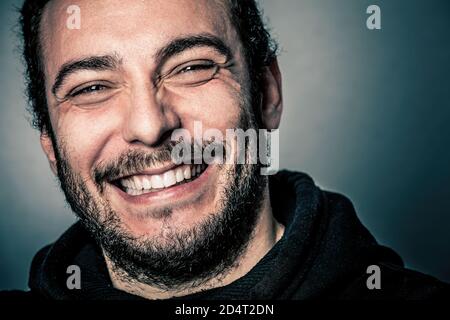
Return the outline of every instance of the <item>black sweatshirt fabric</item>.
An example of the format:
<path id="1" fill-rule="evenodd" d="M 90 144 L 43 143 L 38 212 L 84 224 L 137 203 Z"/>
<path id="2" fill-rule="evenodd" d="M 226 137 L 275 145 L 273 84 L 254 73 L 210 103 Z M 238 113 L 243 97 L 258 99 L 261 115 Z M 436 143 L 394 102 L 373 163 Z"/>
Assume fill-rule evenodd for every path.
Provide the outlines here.
<path id="1" fill-rule="evenodd" d="M 286 228 L 282 238 L 256 266 L 243 277 L 226 286 L 183 297 L 181 299 L 225 300 L 272 299 L 409 299 L 437 299 L 448 297 L 449 285 L 429 276 L 404 268 L 401 258 L 392 250 L 378 244 L 374 238 L 358 219 L 352 204 L 346 197 L 335 193 L 324 191 L 317 187 L 308 175 L 296 172 L 282 171 L 270 178 L 270 193 L 274 215 Z M 80 223 L 76 223 L 65 232 L 56 242 L 41 249 L 34 258 L 31 266 L 29 282 L 30 291 L 24 292 L 17 291 L 5 292 L 0 296 L 30 299 L 83 300 L 142 300 L 144 299 L 113 288 L 104 260 L 99 248 Z M 81 271 L 81 289 L 68 289 L 66 283 L 68 276 L 66 270 L 69 265 L 78 265 Z M 381 289 L 368 289 L 366 282 L 369 276 L 366 269 L 371 265 L 377 265 L 381 271 Z"/>

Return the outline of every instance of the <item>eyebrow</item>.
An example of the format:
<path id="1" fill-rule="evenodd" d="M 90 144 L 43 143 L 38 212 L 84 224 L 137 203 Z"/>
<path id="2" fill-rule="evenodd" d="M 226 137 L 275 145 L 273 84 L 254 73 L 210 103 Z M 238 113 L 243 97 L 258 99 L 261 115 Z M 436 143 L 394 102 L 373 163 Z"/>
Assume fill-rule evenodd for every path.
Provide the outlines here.
<path id="1" fill-rule="evenodd" d="M 219 38 L 213 35 L 209 34 L 199 34 L 201 35 L 196 35 L 179 38 L 174 39 L 165 46 L 158 51 L 155 55 L 155 59 L 158 66 L 161 66 L 170 58 L 180 54 L 185 51 L 191 49 L 198 47 L 211 47 L 217 51 L 217 52 L 226 57 L 227 61 L 232 58 L 232 50 Z"/>
<path id="2" fill-rule="evenodd" d="M 52 92 L 55 96 L 57 92 L 63 84 L 66 78 L 72 74 L 84 70 L 94 70 L 96 71 L 113 70 L 117 69 L 121 62 L 121 61 L 116 54 L 111 55 L 95 56 L 86 57 L 80 60 L 70 61 L 62 65 L 58 72 L 54 83 L 52 87 Z"/>

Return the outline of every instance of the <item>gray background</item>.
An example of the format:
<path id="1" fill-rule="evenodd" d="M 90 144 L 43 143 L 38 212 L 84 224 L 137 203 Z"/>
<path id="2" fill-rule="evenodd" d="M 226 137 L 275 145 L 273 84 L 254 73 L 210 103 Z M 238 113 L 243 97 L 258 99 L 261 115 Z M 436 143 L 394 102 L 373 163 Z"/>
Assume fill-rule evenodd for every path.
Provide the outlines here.
<path id="1" fill-rule="evenodd" d="M 450 0 L 423 1 L 403 0 L 390 1 L 284 0 L 279 1 L 267 0 L 262 3 L 274 34 L 283 47 L 280 62 L 283 73 L 285 110 L 281 132 L 281 166 L 309 173 L 321 187 L 343 193 L 352 199 L 360 218 L 381 243 L 392 247 L 402 255 L 408 267 L 426 272 L 450 282 L 450 165 L 449 143 L 450 139 L 450 82 L 449 78 L 450 64 Z M 27 273 L 33 254 L 44 245 L 56 239 L 74 220 L 52 175 L 39 145 L 38 134 L 28 126 L 23 89 L 22 68 L 15 48 L 17 44 L 13 31 L 17 16 L 12 5 L 20 5 L 21 1 L 7 0 L 0 4 L 1 37 L 0 56 L 0 147 L 0 289 L 27 287 Z M 378 4 L 382 11 L 382 31 L 369 31 L 365 26 L 367 6 Z"/>

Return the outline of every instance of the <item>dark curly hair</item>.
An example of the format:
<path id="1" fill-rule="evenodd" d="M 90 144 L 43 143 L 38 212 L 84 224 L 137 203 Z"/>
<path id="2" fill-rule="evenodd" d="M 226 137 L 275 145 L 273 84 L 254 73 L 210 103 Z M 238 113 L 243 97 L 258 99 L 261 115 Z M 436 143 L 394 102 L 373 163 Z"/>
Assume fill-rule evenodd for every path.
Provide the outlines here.
<path id="1" fill-rule="evenodd" d="M 42 14 L 46 5 L 51 0 L 25 0 L 20 12 L 20 25 L 21 29 L 23 58 L 26 69 L 26 84 L 29 106 L 28 108 L 32 116 L 32 124 L 34 128 L 39 129 L 41 133 L 46 133 L 53 134 L 49 117 L 45 92 L 45 81 L 44 68 L 42 58 L 42 45 L 40 42 L 40 24 Z M 258 97 L 261 89 L 261 79 L 263 67 L 270 65 L 276 56 L 277 52 L 277 44 L 271 37 L 263 21 L 261 12 L 255 0 L 226 0 L 231 21 L 238 33 L 244 49 L 244 53 L 248 69 L 251 82 L 251 93 L 253 98 Z"/>

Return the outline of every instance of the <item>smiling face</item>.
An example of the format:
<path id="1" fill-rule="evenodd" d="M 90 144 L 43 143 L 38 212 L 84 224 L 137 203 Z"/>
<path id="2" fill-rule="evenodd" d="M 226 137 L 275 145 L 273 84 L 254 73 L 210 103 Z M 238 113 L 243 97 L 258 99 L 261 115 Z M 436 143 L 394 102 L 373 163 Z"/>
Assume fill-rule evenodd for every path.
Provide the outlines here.
<path id="1" fill-rule="evenodd" d="M 46 92 L 54 142 L 46 135 L 42 136 L 41 142 L 53 168 L 57 173 L 69 203 L 101 243 L 108 257 L 131 276 L 144 277 L 142 273 L 147 272 L 147 281 L 168 286 L 185 282 L 190 278 L 203 277 L 220 265 L 225 269 L 244 248 L 256 223 L 265 184 L 255 165 L 176 165 L 170 160 L 171 134 L 175 129 L 186 129 L 194 135 L 194 121 L 200 121 L 204 131 L 213 128 L 225 133 L 226 129 L 255 127 L 250 98 L 248 74 L 238 35 L 230 23 L 225 5 L 217 1 L 182 0 L 112 1 L 77 1 L 81 15 L 81 28 L 72 30 L 66 27 L 67 9 L 74 1 L 52 1 L 46 6 L 41 23 Z M 219 251 L 205 260 L 205 251 Z M 154 279 L 158 272 L 162 278 Z"/>

